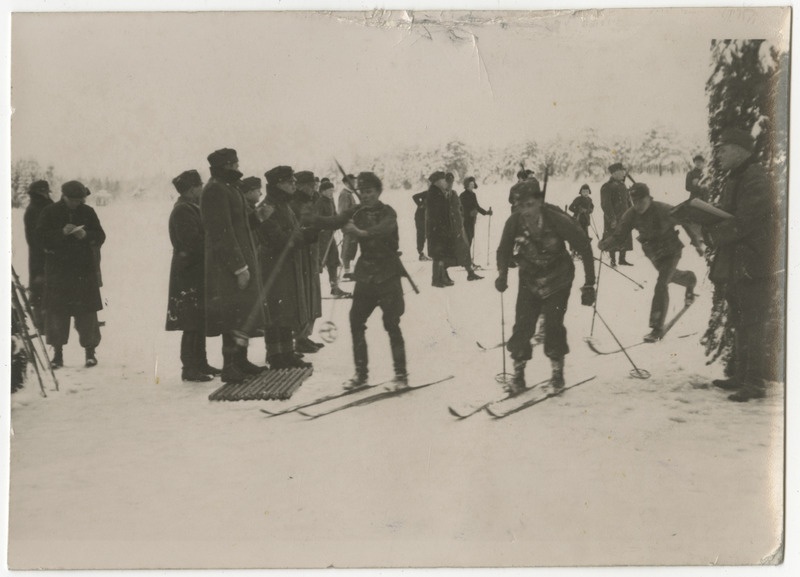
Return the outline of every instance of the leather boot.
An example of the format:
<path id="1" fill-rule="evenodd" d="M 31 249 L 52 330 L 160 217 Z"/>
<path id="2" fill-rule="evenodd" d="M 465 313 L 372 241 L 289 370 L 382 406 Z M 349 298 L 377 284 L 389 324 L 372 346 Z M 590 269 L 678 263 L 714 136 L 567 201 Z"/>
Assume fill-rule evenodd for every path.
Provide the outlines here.
<path id="1" fill-rule="evenodd" d="M 555 359 L 551 359 L 552 374 L 550 384 L 555 391 L 563 390 L 565 384 L 563 371 L 564 367 L 564 357 Z"/>

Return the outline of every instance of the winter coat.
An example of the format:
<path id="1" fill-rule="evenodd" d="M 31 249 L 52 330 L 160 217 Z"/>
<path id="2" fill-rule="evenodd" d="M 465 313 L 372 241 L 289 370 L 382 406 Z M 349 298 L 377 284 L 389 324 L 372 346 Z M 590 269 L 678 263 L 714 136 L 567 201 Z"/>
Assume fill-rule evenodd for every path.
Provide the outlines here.
<path id="1" fill-rule="evenodd" d="M 782 239 L 782 223 L 778 215 L 777 199 L 769 177 L 763 167 L 752 159 L 748 159 L 743 164 L 731 171 L 722 193 L 718 207 L 734 216 L 706 229 L 717 252 L 710 269 L 710 279 L 715 282 L 733 282 L 738 280 L 768 278 L 784 270 L 785 264 L 783 256 L 779 256 L 779 250 Z"/>
<path id="2" fill-rule="evenodd" d="M 451 217 L 449 193 L 440 189 L 432 184 L 428 191 L 426 203 L 426 236 L 428 243 L 428 255 L 435 260 L 455 261 L 456 255 Z"/>
<path id="3" fill-rule="evenodd" d="M 324 266 L 339 266 L 340 263 L 337 244 L 334 235 L 334 231 L 329 229 L 322 229 L 319 234 L 318 244 L 320 272 Z M 315 205 L 315 213 L 320 216 L 327 217 L 335 216 L 337 214 L 335 202 L 331 199 L 321 194 Z"/>
<path id="4" fill-rule="evenodd" d="M 310 196 L 298 189 L 288 203 L 294 212 L 303 232 L 304 242 L 298 248 L 302 258 L 305 304 L 307 308 L 307 316 L 310 322 L 317 318 L 321 317 L 321 292 L 319 270 L 319 239 L 320 229 L 309 225 L 309 223 L 316 214 L 316 202 L 319 196 L 315 193 Z"/>
<path id="5" fill-rule="evenodd" d="M 166 330 L 204 331 L 205 283 L 205 245 L 200 206 L 181 196 L 175 203 L 169 218 L 169 234 L 173 252 L 170 270 Z"/>
<path id="6" fill-rule="evenodd" d="M 463 266 L 467 266 L 471 265 L 471 257 L 464 227 L 464 217 L 460 200 L 458 194 L 454 191 L 448 192 L 451 227 L 453 238 L 453 246 L 456 258 L 456 264 Z"/>
<path id="7" fill-rule="evenodd" d="M 593 285 L 595 281 L 594 261 L 589 238 L 575 221 L 559 208 L 549 204 L 544 204 L 541 210 L 534 214 L 518 211 L 512 214 L 506 222 L 497 251 L 497 262 L 498 270 L 501 275 L 506 275 L 514 255 L 515 245 L 519 251 L 516 257 L 520 269 L 519 276 L 521 287 L 532 292 L 543 299 L 558 291 L 571 286 L 574 279 L 575 269 L 572 258 L 566 248 L 565 241 L 569 243 L 571 249 L 579 253 L 583 262 L 586 285 Z"/>
<path id="8" fill-rule="evenodd" d="M 35 234 L 46 252 L 44 306 L 46 311 L 56 311 L 66 314 L 73 315 L 102 310 L 102 305 L 100 292 L 99 267 L 95 255 L 105 241 L 106 235 L 93 208 L 83 203 L 71 211 L 63 199 L 46 207 L 41 212 Z M 64 236 L 62 229 L 69 223 L 84 227 L 87 236 L 80 240 L 73 234 Z"/>
<path id="9" fill-rule="evenodd" d="M 39 194 L 33 194 L 30 198 L 30 202 L 24 213 L 24 223 L 25 235 L 28 247 L 28 265 L 30 285 L 34 285 L 36 279 L 43 279 L 45 271 L 45 253 L 44 248 L 41 243 L 36 234 L 36 229 L 41 212 L 46 207 L 55 203 L 49 196 L 43 196 Z"/>
<path id="10" fill-rule="evenodd" d="M 621 217 L 632 205 L 627 189 L 624 183 L 611 177 L 607 182 L 603 184 L 600 191 L 601 205 L 604 215 L 604 224 L 603 239 L 609 237 L 614 231 Z M 630 251 L 633 247 L 631 234 L 625 239 L 620 239 L 618 246 L 618 250 L 625 251 Z"/>
<path id="11" fill-rule="evenodd" d="M 265 321 L 265 314 L 260 298 L 261 287 L 259 266 L 256 256 L 256 245 L 251 231 L 246 201 L 237 184 L 241 175 L 238 171 L 212 168 L 211 177 L 203 189 L 200 205 L 205 244 L 205 304 L 206 336 L 215 336 L 240 330 L 248 336 L 255 336 L 263 332 Z M 250 274 L 249 284 L 243 289 L 238 288 L 236 272 L 247 266 Z"/>
<path id="12" fill-rule="evenodd" d="M 591 198 L 578 195 L 569 206 L 568 210 L 573 213 L 574 217 L 583 228 L 586 229 L 590 226 L 591 218 L 594 208 L 593 202 Z"/>
<path id="13" fill-rule="evenodd" d="M 267 185 L 267 194 L 264 203 L 270 205 L 274 210 L 270 217 L 261 223 L 257 232 L 259 243 L 259 256 L 265 293 L 264 301 L 269 314 L 269 319 L 272 326 L 289 328 L 298 332 L 308 321 L 308 310 L 305 300 L 306 289 L 302 254 L 305 249 L 299 222 L 289 204 L 291 196 L 272 185 Z"/>

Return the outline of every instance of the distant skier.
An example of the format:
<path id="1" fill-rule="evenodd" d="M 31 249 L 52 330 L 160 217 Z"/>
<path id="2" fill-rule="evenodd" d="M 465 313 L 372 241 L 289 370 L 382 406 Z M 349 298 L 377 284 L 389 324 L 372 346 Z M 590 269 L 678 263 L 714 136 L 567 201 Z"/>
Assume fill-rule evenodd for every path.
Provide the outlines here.
<path id="1" fill-rule="evenodd" d="M 557 390 L 564 387 L 564 356 L 569 352 L 566 329 L 563 322 L 575 273 L 575 266 L 565 246 L 565 241 L 580 254 L 583 262 L 585 280 L 581 299 L 582 305 L 591 306 L 595 299 L 595 276 L 593 256 L 590 241 L 576 222 L 560 209 L 544 202 L 544 195 L 537 181 L 530 181 L 518 186 L 518 210 L 506 221 L 497 253 L 498 277 L 494 285 L 502 293 L 508 288 L 507 276 L 515 245 L 518 247 L 519 281 L 514 329 L 507 346 L 514 361 L 514 378 L 503 387 L 510 394 L 517 394 L 525 389 L 525 366 L 532 356 L 531 342 L 540 314 L 544 315 L 545 331 L 544 352 L 551 361 L 552 373 L 550 384 Z"/>
<path id="2" fill-rule="evenodd" d="M 598 245 L 601 250 L 613 250 L 628 239 L 635 228 L 639 233 L 638 239 L 642 246 L 645 256 L 651 261 L 658 272 L 658 278 L 655 287 L 650 311 L 649 324 L 651 331 L 643 338 L 647 342 L 654 342 L 662 339 L 664 326 L 669 305 L 669 284 L 674 283 L 685 287 L 685 306 L 690 305 L 695 300 L 696 275 L 692 272 L 677 269 L 682 253 L 683 245 L 675 228 L 679 223 L 671 214 L 673 206 L 653 200 L 647 185 L 640 182 L 633 185 L 630 190 L 630 197 L 634 205 L 622 215 L 612 235 L 603 239 Z M 693 228 L 683 226 L 700 256 L 704 255 L 704 244 Z"/>
<path id="3" fill-rule="evenodd" d="M 703 156 L 698 154 L 693 159 L 694 168 L 686 174 L 685 187 L 686 191 L 690 193 L 690 199 L 697 198 L 704 201 L 708 201 L 709 193 L 708 187 L 704 184 L 704 169 L 706 161 Z"/>
<path id="4" fill-rule="evenodd" d="M 604 224 L 603 239 L 607 238 L 613 234 L 623 214 L 632 206 L 625 183 L 627 171 L 621 163 L 614 163 L 607 168 L 611 176 L 608 181 L 602 185 L 600 193 L 601 197 L 601 206 L 604 216 Z M 623 238 L 617 243 L 619 252 L 619 265 L 631 266 L 626 257 L 626 252 L 633 250 L 632 239 L 629 234 L 627 238 Z M 610 266 L 617 266 L 617 259 L 613 250 L 610 254 Z"/>
<path id="5" fill-rule="evenodd" d="M 474 234 L 477 214 L 488 215 L 492 216 L 493 212 L 491 208 L 487 210 L 482 208 L 477 199 L 475 191 L 478 187 L 475 177 L 471 176 L 465 179 L 463 183 L 464 187 L 464 191 L 460 194 L 460 200 L 463 213 L 464 225 L 464 229 L 466 236 L 468 250 L 471 250 Z"/>

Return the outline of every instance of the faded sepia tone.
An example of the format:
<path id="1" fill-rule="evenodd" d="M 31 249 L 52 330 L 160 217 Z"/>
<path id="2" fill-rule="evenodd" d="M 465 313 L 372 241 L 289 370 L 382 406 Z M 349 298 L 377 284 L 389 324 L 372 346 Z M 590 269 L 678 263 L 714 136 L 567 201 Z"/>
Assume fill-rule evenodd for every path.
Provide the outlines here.
<path id="1" fill-rule="evenodd" d="M 595 201 L 594 223 L 603 224 L 599 193 L 611 161 L 623 161 L 657 200 L 676 205 L 688 198 L 683 182 L 694 154 L 710 155 L 707 83 L 712 73 L 712 39 L 759 39 L 783 55 L 789 52 L 789 8 L 687 8 L 561 12 L 443 12 L 15 13 L 11 38 L 12 166 L 47 176 L 57 201 L 62 182 L 79 179 L 93 188 L 89 198 L 107 234 L 102 263 L 102 334 L 97 367 L 85 369 L 74 330 L 58 373 L 61 389 L 41 398 L 34 378 L 12 397 L 8 560 L 12 569 L 404 567 L 516 567 L 626 565 L 751 565 L 780 563 L 784 546 L 784 383 L 773 383 L 765 399 L 734 404 L 708 383 L 722 375 L 721 362 L 708 364 L 702 340 L 710 318 L 713 289 L 705 260 L 686 245 L 680 265 L 696 273 L 698 300 L 662 342 L 633 348 L 628 355 L 595 355 L 582 340 L 599 333 L 607 350 L 615 344 L 580 301 L 581 261 L 564 321 L 568 331 L 567 385 L 592 376 L 592 381 L 504 420 L 482 414 L 458 422 L 447 412 L 448 405 L 501 397 L 496 375 L 512 368 L 494 345 L 509 337 L 514 323 L 515 273 L 502 300 L 495 288 L 497 247 L 510 209 L 507 196 L 519 167 L 561 166 L 548 178 L 547 202 L 566 208 L 586 182 Z M 382 201 L 396 210 L 403 263 L 422 292 L 405 285 L 404 331 L 411 384 L 454 378 L 404 397 L 307 421 L 297 414 L 272 419 L 257 409 L 276 410 L 335 392 L 353 371 L 347 301 L 323 300 L 322 320 L 337 324 L 339 337 L 313 356 L 314 375 L 288 402 L 208 402 L 220 382 L 181 382 L 178 334 L 164 331 L 171 252 L 167 223 L 176 195 L 170 180 L 186 169 L 196 169 L 208 180 L 207 154 L 222 147 L 236 148 L 244 176 L 260 176 L 276 165 L 290 165 L 343 185 L 334 158 L 349 172 L 373 171 L 384 180 Z M 467 282 L 462 269 L 453 267 L 454 287 L 431 287 L 431 264 L 418 260 L 412 195 L 424 189 L 433 170 L 454 170 L 458 191 L 465 176 L 478 176 L 478 202 L 494 214 L 477 216 L 473 256 L 483 280 Z M 637 343 L 645 332 L 656 273 L 635 241 L 629 268 L 603 269 L 597 307 L 622 343 Z M 375 382 L 392 378 L 387 336 L 377 312 L 369 321 L 370 364 Z M 27 197 L 12 195 L 12 265 L 26 283 L 28 277 L 23 212 Z M 549 377 L 550 363 L 536 346 L 527 370 L 530 385 Z M 250 358 L 264 364 L 264 339 L 251 339 Z M 219 365 L 219 338 L 208 338 L 209 362 Z M 788 133 L 788 109 L 775 113 L 780 134 Z M 631 366 L 648 370 L 650 379 L 631 378 Z"/>

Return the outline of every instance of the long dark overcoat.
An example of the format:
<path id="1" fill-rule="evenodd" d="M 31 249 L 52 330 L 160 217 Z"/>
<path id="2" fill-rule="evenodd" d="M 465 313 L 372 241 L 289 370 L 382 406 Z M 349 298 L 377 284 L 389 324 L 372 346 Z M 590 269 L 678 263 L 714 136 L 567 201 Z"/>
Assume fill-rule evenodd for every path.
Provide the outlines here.
<path id="1" fill-rule="evenodd" d="M 236 171 L 220 171 L 212 169 L 212 176 L 203 189 L 200 206 L 204 235 L 205 255 L 205 294 L 206 336 L 214 336 L 239 330 L 252 337 L 262 333 L 265 325 L 265 314 L 260 297 L 261 287 L 260 269 L 256 256 L 256 249 L 249 222 L 246 201 L 236 184 L 241 174 Z M 250 272 L 250 283 L 243 289 L 239 289 L 235 272 L 247 265 Z"/>
<path id="2" fill-rule="evenodd" d="M 186 330 L 197 331 L 204 330 L 204 296 L 205 292 L 204 287 L 204 233 L 199 205 L 181 196 L 175 203 L 169 219 L 169 235 L 173 250 L 170 273 L 166 330 Z"/>
<path id="3" fill-rule="evenodd" d="M 93 247 L 97 249 L 105 242 L 106 235 L 93 208 L 83 203 L 71 211 L 63 199 L 44 208 L 40 215 L 36 231 L 36 235 L 46 252 L 44 307 L 47 311 L 61 312 L 71 315 L 97 311 L 103 309 L 99 287 L 98 268 Z M 73 235 L 64 235 L 62 230 L 68 223 L 84 227 L 86 235 L 82 240 Z"/>
<path id="4" fill-rule="evenodd" d="M 38 194 L 33 194 L 30 198 L 30 202 L 24 213 L 24 224 L 26 240 L 28 245 L 28 265 L 30 284 L 32 286 L 40 279 L 43 281 L 45 270 L 45 253 L 44 248 L 36 234 L 36 230 L 41 213 L 44 208 L 55 203 L 51 198 Z"/>
<path id="5" fill-rule="evenodd" d="M 300 235 L 300 225 L 288 202 L 291 196 L 268 184 L 265 203 L 273 207 L 274 211 L 269 218 L 260 224 L 257 232 L 259 241 L 259 259 L 262 271 L 262 278 L 265 289 L 265 302 L 269 315 L 270 324 L 277 327 L 286 327 L 296 331 L 302 328 L 308 321 L 307 308 L 305 301 L 305 289 L 302 252 L 305 248 L 302 241 L 292 240 Z M 281 256 L 286 250 L 286 254 L 281 264 Z M 291 247 L 286 249 L 291 241 Z"/>
<path id="6" fill-rule="evenodd" d="M 615 227 L 623 215 L 632 205 L 625 184 L 611 177 L 607 182 L 603 184 L 600 191 L 601 205 L 604 216 L 604 224 L 603 239 L 607 238 L 612 235 Z M 629 234 L 617 247 L 618 250 L 629 251 L 633 249 L 632 236 Z"/>
<path id="7" fill-rule="evenodd" d="M 321 291 L 319 271 L 319 229 L 311 226 L 306 225 L 316 214 L 317 195 L 307 195 L 298 189 L 289 203 L 302 227 L 305 241 L 300 248 L 304 276 L 305 302 L 309 322 L 321 317 Z"/>
<path id="8" fill-rule="evenodd" d="M 427 197 L 426 220 L 426 234 L 428 245 L 428 255 L 435 260 L 455 261 L 456 257 L 450 207 L 449 194 L 432 184 L 428 191 Z"/>

